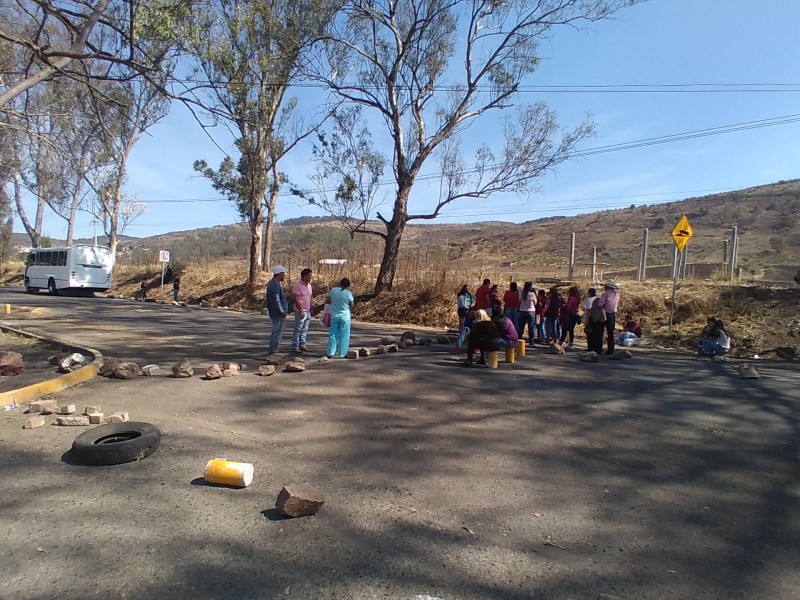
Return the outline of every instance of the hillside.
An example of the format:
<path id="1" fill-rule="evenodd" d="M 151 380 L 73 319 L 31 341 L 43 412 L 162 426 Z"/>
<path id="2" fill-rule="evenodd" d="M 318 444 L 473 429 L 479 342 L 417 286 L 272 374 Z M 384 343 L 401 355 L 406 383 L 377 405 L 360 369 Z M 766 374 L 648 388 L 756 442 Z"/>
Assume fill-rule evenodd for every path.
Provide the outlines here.
<path id="1" fill-rule="evenodd" d="M 404 234 L 402 263 L 424 270 L 475 271 L 518 275 L 561 276 L 567 268 L 570 233 L 575 231 L 577 275 L 583 275 L 591 261 L 593 245 L 603 272 L 618 272 L 637 267 L 643 228 L 650 228 L 649 266 L 667 265 L 672 261 L 673 243 L 669 232 L 682 213 L 688 216 L 695 233 L 688 247 L 689 265 L 702 277 L 714 272 L 722 262 L 722 246 L 733 225 L 738 226 L 740 239 L 739 262 L 745 278 L 789 280 L 800 264 L 800 179 L 656 205 L 641 205 L 568 217 L 550 217 L 519 224 L 488 222 L 463 224 L 411 223 Z M 275 260 L 289 264 L 316 263 L 319 258 L 345 258 L 358 265 L 375 265 L 382 256 L 381 240 L 373 236 L 350 237 L 333 218 L 303 217 L 275 225 Z M 245 259 L 250 235 L 243 225 L 227 225 L 142 238 L 125 238 L 120 246 L 120 262 L 143 266 L 154 262 L 157 250 L 168 249 L 177 263 L 210 261 L 222 258 Z M 15 243 L 24 238 L 15 233 Z M 513 261 L 513 270 L 503 265 Z"/>

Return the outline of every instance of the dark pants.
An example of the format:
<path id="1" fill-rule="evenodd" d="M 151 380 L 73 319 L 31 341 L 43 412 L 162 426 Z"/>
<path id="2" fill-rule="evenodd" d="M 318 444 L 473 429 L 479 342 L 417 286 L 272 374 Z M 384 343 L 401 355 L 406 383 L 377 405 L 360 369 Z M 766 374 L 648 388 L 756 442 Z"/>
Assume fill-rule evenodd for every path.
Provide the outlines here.
<path id="1" fill-rule="evenodd" d="M 581 320 L 578 315 L 568 315 L 566 324 L 564 324 L 562 328 L 562 332 L 560 338 L 560 342 L 563 343 L 569 333 L 569 342 L 572 346 L 574 342 L 575 332 L 574 334 L 575 327 Z"/>
<path id="2" fill-rule="evenodd" d="M 616 313 L 606 313 L 606 324 L 605 322 L 607 337 L 607 344 L 608 350 L 606 351 L 610 354 L 614 351 L 615 339 L 615 333 Z"/>
<path id="3" fill-rule="evenodd" d="M 589 351 L 593 351 L 599 354 L 602 352 L 604 328 L 602 322 L 597 323 L 589 320 L 590 331 L 587 334 L 587 343 Z"/>
<path id="4" fill-rule="evenodd" d="M 495 339 L 491 340 L 477 340 L 471 335 L 469 335 L 467 343 L 467 362 L 473 362 L 473 354 L 476 349 L 481 350 L 481 361 L 485 362 L 487 358 L 486 353 L 489 352 L 499 351 L 500 347 L 499 340 Z"/>

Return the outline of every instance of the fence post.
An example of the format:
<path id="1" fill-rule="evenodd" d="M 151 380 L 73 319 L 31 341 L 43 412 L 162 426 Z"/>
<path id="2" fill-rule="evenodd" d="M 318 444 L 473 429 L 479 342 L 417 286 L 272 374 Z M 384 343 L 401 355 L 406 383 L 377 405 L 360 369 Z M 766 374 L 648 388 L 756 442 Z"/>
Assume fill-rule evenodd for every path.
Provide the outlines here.
<path id="1" fill-rule="evenodd" d="M 728 263 L 728 280 L 733 281 L 738 259 L 738 226 L 733 226 L 732 228 L 730 250 L 730 257 Z"/>
<path id="2" fill-rule="evenodd" d="M 569 264 L 569 274 L 568 278 L 572 281 L 574 272 L 575 244 L 575 232 L 572 232 L 571 235 L 570 247 Z"/>
<path id="3" fill-rule="evenodd" d="M 648 238 L 649 232 L 648 228 L 644 228 L 643 233 L 643 238 L 640 257 L 639 267 L 637 277 L 638 281 L 642 281 L 646 279 L 646 269 L 648 246 Z"/>
<path id="4" fill-rule="evenodd" d="M 729 247 L 729 243 L 726 238 L 723 242 L 723 259 L 722 263 L 723 269 L 723 274 L 726 278 L 728 274 L 728 263 Z"/>
<path id="5" fill-rule="evenodd" d="M 596 246 L 592 246 L 592 256 L 591 275 L 591 279 L 594 284 L 596 281 L 596 273 L 597 253 Z"/>

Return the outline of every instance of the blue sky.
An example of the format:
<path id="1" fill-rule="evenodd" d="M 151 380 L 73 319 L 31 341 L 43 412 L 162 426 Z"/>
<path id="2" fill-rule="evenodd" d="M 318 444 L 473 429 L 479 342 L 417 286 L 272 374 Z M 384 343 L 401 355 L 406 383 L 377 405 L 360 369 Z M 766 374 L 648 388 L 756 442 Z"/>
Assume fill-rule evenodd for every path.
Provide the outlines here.
<path id="1" fill-rule="evenodd" d="M 541 49 L 545 59 L 528 86 L 577 86 L 581 91 L 544 92 L 536 89 L 521 95 L 518 102 L 547 101 L 564 126 L 574 125 L 588 116 L 597 124 L 597 136 L 581 143 L 583 149 L 800 114 L 800 50 L 796 29 L 800 19 L 800 3 L 795 0 L 767 0 L 756 7 L 751 0 L 652 0 L 581 32 L 563 27 Z M 553 215 L 569 215 L 636 204 L 651 204 L 800 177 L 800 122 L 574 158 L 540 180 L 540 192 L 527 198 L 505 193 L 483 200 L 457 202 L 446 209 L 438 222 L 449 223 L 488 220 L 525 221 Z M 191 170 L 193 161 L 202 157 L 216 167 L 222 156 L 184 107 L 175 105 L 169 116 L 142 139 L 134 151 L 130 165 L 128 189 L 149 205 L 147 212 L 124 233 L 138 237 L 236 222 L 235 209 Z M 288 157 L 281 167 L 300 186 L 308 185 L 310 146 L 304 146 Z M 276 211 L 278 220 L 319 212 L 283 196 Z M 420 182 L 411 202 L 410 212 L 428 209 L 437 184 Z M 471 126 L 464 141 L 465 148 L 487 139 L 493 128 L 490 121 Z M 659 93 L 604 91 L 590 86 L 682 86 L 678 88 L 657 87 Z M 46 215 L 44 234 L 62 238 L 66 230 L 58 216 Z M 92 226 L 87 219 L 78 225 L 76 236 L 91 236 Z M 213 133 L 222 148 L 230 148 L 230 140 L 221 129 Z M 434 172 L 438 166 L 432 161 L 426 171 Z"/>

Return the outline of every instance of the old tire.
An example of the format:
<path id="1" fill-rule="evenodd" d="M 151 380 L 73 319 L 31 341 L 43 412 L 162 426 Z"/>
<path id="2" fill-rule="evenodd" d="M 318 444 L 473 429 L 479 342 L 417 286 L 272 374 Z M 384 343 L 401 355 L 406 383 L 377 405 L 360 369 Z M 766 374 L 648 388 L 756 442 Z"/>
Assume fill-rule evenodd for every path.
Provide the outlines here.
<path id="1" fill-rule="evenodd" d="M 152 454 L 157 448 L 160 442 L 161 434 L 157 427 L 151 424 L 142 422 L 126 422 L 114 424 L 100 425 L 81 434 L 73 441 L 72 448 L 73 456 L 77 463 L 93 466 L 102 466 L 126 463 L 140 460 Z"/>
<path id="2" fill-rule="evenodd" d="M 53 278 L 50 278 L 48 282 L 48 291 L 50 295 L 58 295 L 58 290 L 57 290 L 55 282 Z"/>

